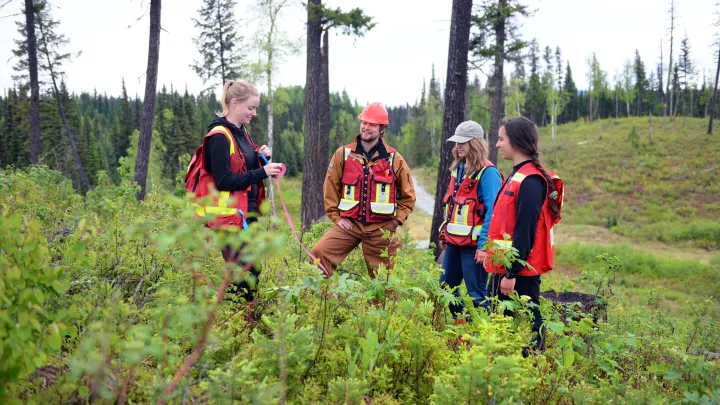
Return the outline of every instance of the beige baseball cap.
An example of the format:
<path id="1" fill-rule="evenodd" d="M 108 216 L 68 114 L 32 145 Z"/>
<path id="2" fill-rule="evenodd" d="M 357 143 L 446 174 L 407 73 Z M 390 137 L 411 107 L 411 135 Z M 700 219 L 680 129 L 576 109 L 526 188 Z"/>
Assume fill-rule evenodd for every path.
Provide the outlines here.
<path id="1" fill-rule="evenodd" d="M 481 125 L 474 121 L 468 120 L 458 125 L 453 136 L 452 136 L 446 141 L 450 142 L 463 143 L 470 141 L 471 139 L 478 138 L 482 139 L 484 136 L 484 131 Z"/>

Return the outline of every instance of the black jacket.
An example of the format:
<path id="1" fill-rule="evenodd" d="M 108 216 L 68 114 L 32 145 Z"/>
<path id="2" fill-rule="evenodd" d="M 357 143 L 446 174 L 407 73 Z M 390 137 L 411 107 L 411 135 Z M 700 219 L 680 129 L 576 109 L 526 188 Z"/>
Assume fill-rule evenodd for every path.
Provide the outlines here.
<path id="1" fill-rule="evenodd" d="M 217 117 L 208 127 L 208 132 L 214 127 L 218 125 L 224 126 L 230 130 L 240 150 L 245 157 L 247 172 L 238 174 L 230 172 L 230 145 L 225 135 L 221 134 L 214 134 L 206 140 L 205 169 L 212 174 L 215 185 L 219 191 L 233 191 L 242 190 L 252 187 L 248 194 L 248 212 L 257 212 L 257 184 L 267 177 L 265 170 L 261 168 L 258 161 L 259 157 L 252 145 L 245 136 L 245 128 L 242 124 L 239 128 L 223 117 Z"/>
<path id="2" fill-rule="evenodd" d="M 516 221 L 512 237 L 513 245 L 518 251 L 519 259 L 526 261 L 534 244 L 538 221 L 547 192 L 545 179 L 538 175 L 532 175 L 524 179 L 519 188 L 517 199 Z M 516 274 L 525 267 L 516 261 L 508 272 Z M 532 164 L 531 161 L 526 161 L 514 166 L 512 172 L 508 178 L 509 180 L 524 164 Z"/>

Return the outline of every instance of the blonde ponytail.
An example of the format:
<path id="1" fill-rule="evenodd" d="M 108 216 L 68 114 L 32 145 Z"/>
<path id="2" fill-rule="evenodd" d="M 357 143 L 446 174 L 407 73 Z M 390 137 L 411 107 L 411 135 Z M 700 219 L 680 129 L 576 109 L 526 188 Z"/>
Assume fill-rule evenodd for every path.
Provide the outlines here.
<path id="1" fill-rule="evenodd" d="M 220 117 L 226 117 L 229 112 L 229 105 L 232 99 L 237 99 L 241 102 L 244 102 L 252 96 L 259 96 L 257 89 L 251 83 L 244 81 L 227 81 L 223 88 L 223 94 L 221 98 L 222 111 L 216 114 Z"/>

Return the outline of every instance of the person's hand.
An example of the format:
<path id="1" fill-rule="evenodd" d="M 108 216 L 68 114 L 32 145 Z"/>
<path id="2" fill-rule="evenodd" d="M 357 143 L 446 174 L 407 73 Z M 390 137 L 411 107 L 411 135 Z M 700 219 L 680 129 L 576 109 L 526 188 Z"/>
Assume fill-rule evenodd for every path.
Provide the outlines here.
<path id="1" fill-rule="evenodd" d="M 477 248 L 475 257 L 476 263 L 484 263 L 484 261 L 487 255 L 485 251 L 481 249 L 478 249 Z"/>
<path id="2" fill-rule="evenodd" d="M 439 247 L 441 251 L 446 249 L 447 244 L 446 243 L 444 240 L 440 239 L 438 242 L 438 247 Z"/>
<path id="3" fill-rule="evenodd" d="M 516 279 L 515 278 L 511 279 L 507 279 L 507 278 L 503 276 L 500 285 L 500 291 L 503 295 L 508 296 L 512 294 L 515 290 Z"/>
<path id="4" fill-rule="evenodd" d="M 282 165 L 278 163 L 270 163 L 266 165 L 263 168 L 268 176 L 269 177 L 273 177 L 278 175 L 281 174 L 282 170 Z"/>
<path id="5" fill-rule="evenodd" d="M 337 223 L 338 226 L 343 229 L 348 230 L 352 229 L 353 228 L 353 224 L 351 220 L 347 218 L 341 218 Z"/>
<path id="6" fill-rule="evenodd" d="M 260 147 L 258 151 L 259 153 L 264 155 L 268 158 L 270 158 L 272 156 L 272 152 L 270 148 L 266 145 L 264 145 Z"/>

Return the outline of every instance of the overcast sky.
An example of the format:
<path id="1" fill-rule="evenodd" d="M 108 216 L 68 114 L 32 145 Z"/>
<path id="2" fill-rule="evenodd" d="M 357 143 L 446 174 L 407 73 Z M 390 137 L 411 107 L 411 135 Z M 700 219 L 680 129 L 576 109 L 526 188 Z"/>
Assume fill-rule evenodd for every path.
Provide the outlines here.
<path id="1" fill-rule="evenodd" d="M 389 105 L 412 103 L 419 98 L 423 80 L 429 80 L 433 62 L 439 81 L 445 81 L 452 0 L 326 0 L 329 6 L 347 9 L 359 6 L 378 23 L 365 37 L 355 39 L 338 34 L 330 37 L 330 91 L 346 91 L 361 104 L 377 100 Z M 662 38 L 666 63 L 669 50 L 668 15 L 669 0 L 526 0 L 536 12 L 532 17 L 520 20 L 520 33 L 524 39 L 537 38 L 541 48 L 560 46 L 564 60 L 569 60 L 578 88 L 586 87 L 587 59 L 595 52 L 610 81 L 626 59 L 632 59 L 636 48 L 645 62 L 648 75 L 658 61 Z M 123 76 L 131 96 L 144 94 L 144 75 L 147 59 L 149 21 L 147 15 L 134 24 L 150 0 L 52 0 L 54 17 L 60 21 L 58 31 L 65 34 L 70 41 L 66 51 L 83 53 L 65 67 L 67 86 L 74 92 L 104 92 L 110 95 L 119 95 Z M 199 56 L 192 42 L 196 32 L 190 17 L 195 17 L 200 6 L 200 0 L 165 0 L 163 5 L 158 86 L 164 84 L 196 93 L 205 86 L 188 65 Z M 692 45 L 692 58 L 698 68 L 700 81 L 704 68 L 714 80 L 715 61 L 711 49 L 717 16 L 716 0 L 676 0 L 678 18 L 675 39 L 674 56 L 678 55 L 680 40 L 686 31 Z M 303 51 L 298 55 L 287 58 L 280 67 L 275 83 L 279 85 L 303 85 L 305 80 L 304 25 L 306 16 L 298 2 L 281 20 L 287 37 L 301 40 Z M 25 17 L 19 15 L 0 19 L 0 90 L 13 87 L 11 51 L 18 36 L 15 22 Z M 256 27 L 249 27 L 248 1 L 239 0 L 235 16 L 245 19 L 239 26 L 246 38 L 252 37 Z M 21 12 L 22 0 L 13 0 L 0 10 L 0 18 Z M 481 72 L 477 72 L 484 84 L 486 78 Z"/>

